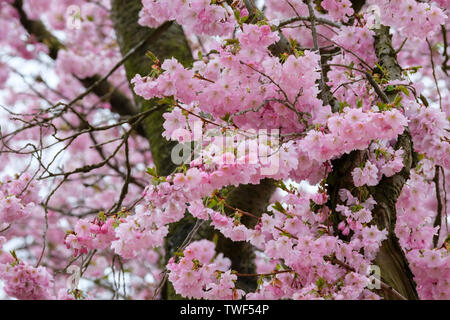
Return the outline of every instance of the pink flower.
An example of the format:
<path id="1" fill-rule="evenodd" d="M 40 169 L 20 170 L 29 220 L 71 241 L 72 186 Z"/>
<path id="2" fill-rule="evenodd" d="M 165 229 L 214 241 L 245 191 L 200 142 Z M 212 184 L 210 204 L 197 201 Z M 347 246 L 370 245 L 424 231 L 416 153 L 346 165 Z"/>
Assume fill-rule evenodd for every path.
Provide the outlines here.
<path id="1" fill-rule="evenodd" d="M 30 265 L 21 262 L 13 266 L 7 265 L 0 265 L 0 277 L 5 283 L 4 290 L 9 296 L 25 300 L 46 300 L 55 298 L 51 295 L 51 290 L 53 283 L 53 278 L 47 270 L 47 269 L 42 266 L 35 268 Z"/>
<path id="2" fill-rule="evenodd" d="M 377 185 L 379 181 L 378 174 L 378 168 L 369 161 L 367 161 L 363 169 L 359 168 L 356 168 L 352 171 L 352 175 L 354 183 L 356 187 L 359 187 L 364 185 L 373 186 Z"/>

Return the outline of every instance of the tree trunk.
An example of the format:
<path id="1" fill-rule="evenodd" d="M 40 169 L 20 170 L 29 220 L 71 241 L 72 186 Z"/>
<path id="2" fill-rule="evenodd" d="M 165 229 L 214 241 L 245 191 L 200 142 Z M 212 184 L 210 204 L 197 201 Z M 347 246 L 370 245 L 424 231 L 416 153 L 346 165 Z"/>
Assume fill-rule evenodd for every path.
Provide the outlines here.
<path id="1" fill-rule="evenodd" d="M 137 73 L 144 77 L 150 73 L 152 63 L 146 55 L 146 51 L 151 51 L 162 61 L 168 58 L 174 57 L 181 63 L 186 66 L 192 65 L 193 60 L 192 55 L 183 31 L 181 27 L 174 22 L 164 31 L 162 35 L 154 39 L 150 39 L 135 52 L 125 63 L 126 74 L 130 81 Z M 122 55 L 126 54 L 142 40 L 149 35 L 152 30 L 138 24 L 138 14 L 142 7 L 141 0 L 112 0 L 111 16 Z M 158 174 L 163 176 L 171 173 L 175 167 L 170 158 L 172 149 L 175 144 L 164 139 L 161 135 L 163 131 L 163 120 L 162 115 L 168 108 L 163 108 L 153 113 L 144 120 L 144 126 Z M 134 96 L 138 111 L 144 111 L 154 106 L 154 101 L 147 101 L 136 95 Z"/>

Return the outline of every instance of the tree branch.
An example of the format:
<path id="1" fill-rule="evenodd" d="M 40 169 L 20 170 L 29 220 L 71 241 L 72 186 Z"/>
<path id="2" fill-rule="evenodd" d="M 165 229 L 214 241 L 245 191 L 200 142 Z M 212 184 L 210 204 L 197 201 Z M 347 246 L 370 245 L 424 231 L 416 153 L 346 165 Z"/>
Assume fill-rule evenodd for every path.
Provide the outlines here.
<path id="1" fill-rule="evenodd" d="M 433 179 L 433 181 L 435 185 L 436 196 L 437 202 L 437 214 L 434 223 L 434 227 L 438 227 L 439 225 L 439 230 L 437 234 L 433 236 L 433 246 L 436 248 L 438 244 L 440 233 L 442 226 L 442 208 L 443 210 L 442 200 L 440 192 L 440 178 L 439 176 L 440 168 L 437 164 L 435 167 L 435 175 Z"/>

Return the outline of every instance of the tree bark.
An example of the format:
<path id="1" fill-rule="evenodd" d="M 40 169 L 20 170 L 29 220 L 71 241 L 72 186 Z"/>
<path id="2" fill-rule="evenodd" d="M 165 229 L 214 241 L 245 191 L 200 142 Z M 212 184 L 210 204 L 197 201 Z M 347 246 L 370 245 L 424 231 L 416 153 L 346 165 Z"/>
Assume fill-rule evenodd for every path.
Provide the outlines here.
<path id="1" fill-rule="evenodd" d="M 174 23 L 165 30 L 163 34 L 156 39 L 150 39 L 135 52 L 125 63 L 125 67 L 127 76 L 130 81 L 137 73 L 142 76 L 146 76 L 150 73 L 152 63 L 146 55 L 146 51 L 151 51 L 162 61 L 168 58 L 174 57 L 181 63 L 186 66 L 192 65 L 193 59 L 188 44 L 181 27 Z M 152 30 L 138 24 L 138 14 L 142 7 L 141 1 L 137 0 L 112 0 L 111 16 L 122 55 L 126 54 L 151 32 Z M 164 176 L 169 174 L 174 170 L 175 166 L 170 159 L 171 151 L 175 144 L 166 140 L 161 136 L 163 131 L 163 119 L 162 114 L 167 111 L 167 107 L 164 107 L 153 113 L 144 120 L 144 128 L 147 137 L 150 143 L 151 152 L 159 175 Z M 140 96 L 134 95 L 134 98 L 138 111 L 145 111 L 154 106 L 155 101 L 147 101 Z"/>

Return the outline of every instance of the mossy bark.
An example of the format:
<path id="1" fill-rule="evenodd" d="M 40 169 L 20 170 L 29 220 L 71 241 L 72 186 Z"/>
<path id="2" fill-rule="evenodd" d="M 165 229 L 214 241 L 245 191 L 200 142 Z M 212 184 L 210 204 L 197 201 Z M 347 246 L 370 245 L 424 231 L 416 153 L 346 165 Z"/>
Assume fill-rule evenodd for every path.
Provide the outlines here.
<path id="1" fill-rule="evenodd" d="M 181 63 L 186 66 L 192 65 L 193 59 L 186 38 L 181 27 L 177 24 L 173 22 L 163 33 L 163 34 L 155 39 L 150 39 L 135 52 L 125 63 L 126 74 L 130 81 L 137 73 L 143 76 L 148 75 L 151 70 L 152 61 L 146 56 L 146 51 L 151 51 L 162 61 L 168 58 L 174 57 Z M 111 18 L 113 21 L 117 38 L 123 56 L 125 55 L 141 41 L 147 37 L 152 30 L 138 24 L 138 14 L 142 7 L 141 1 L 135 0 L 112 0 Z M 159 175 L 167 175 L 171 173 L 175 167 L 170 158 L 174 143 L 170 143 L 161 136 L 163 129 L 163 120 L 162 115 L 168 108 L 162 108 L 154 112 L 144 120 L 144 127 L 150 146 L 155 164 Z M 136 95 L 134 96 L 135 101 L 138 111 L 145 111 L 154 106 L 154 101 L 148 101 Z"/>

